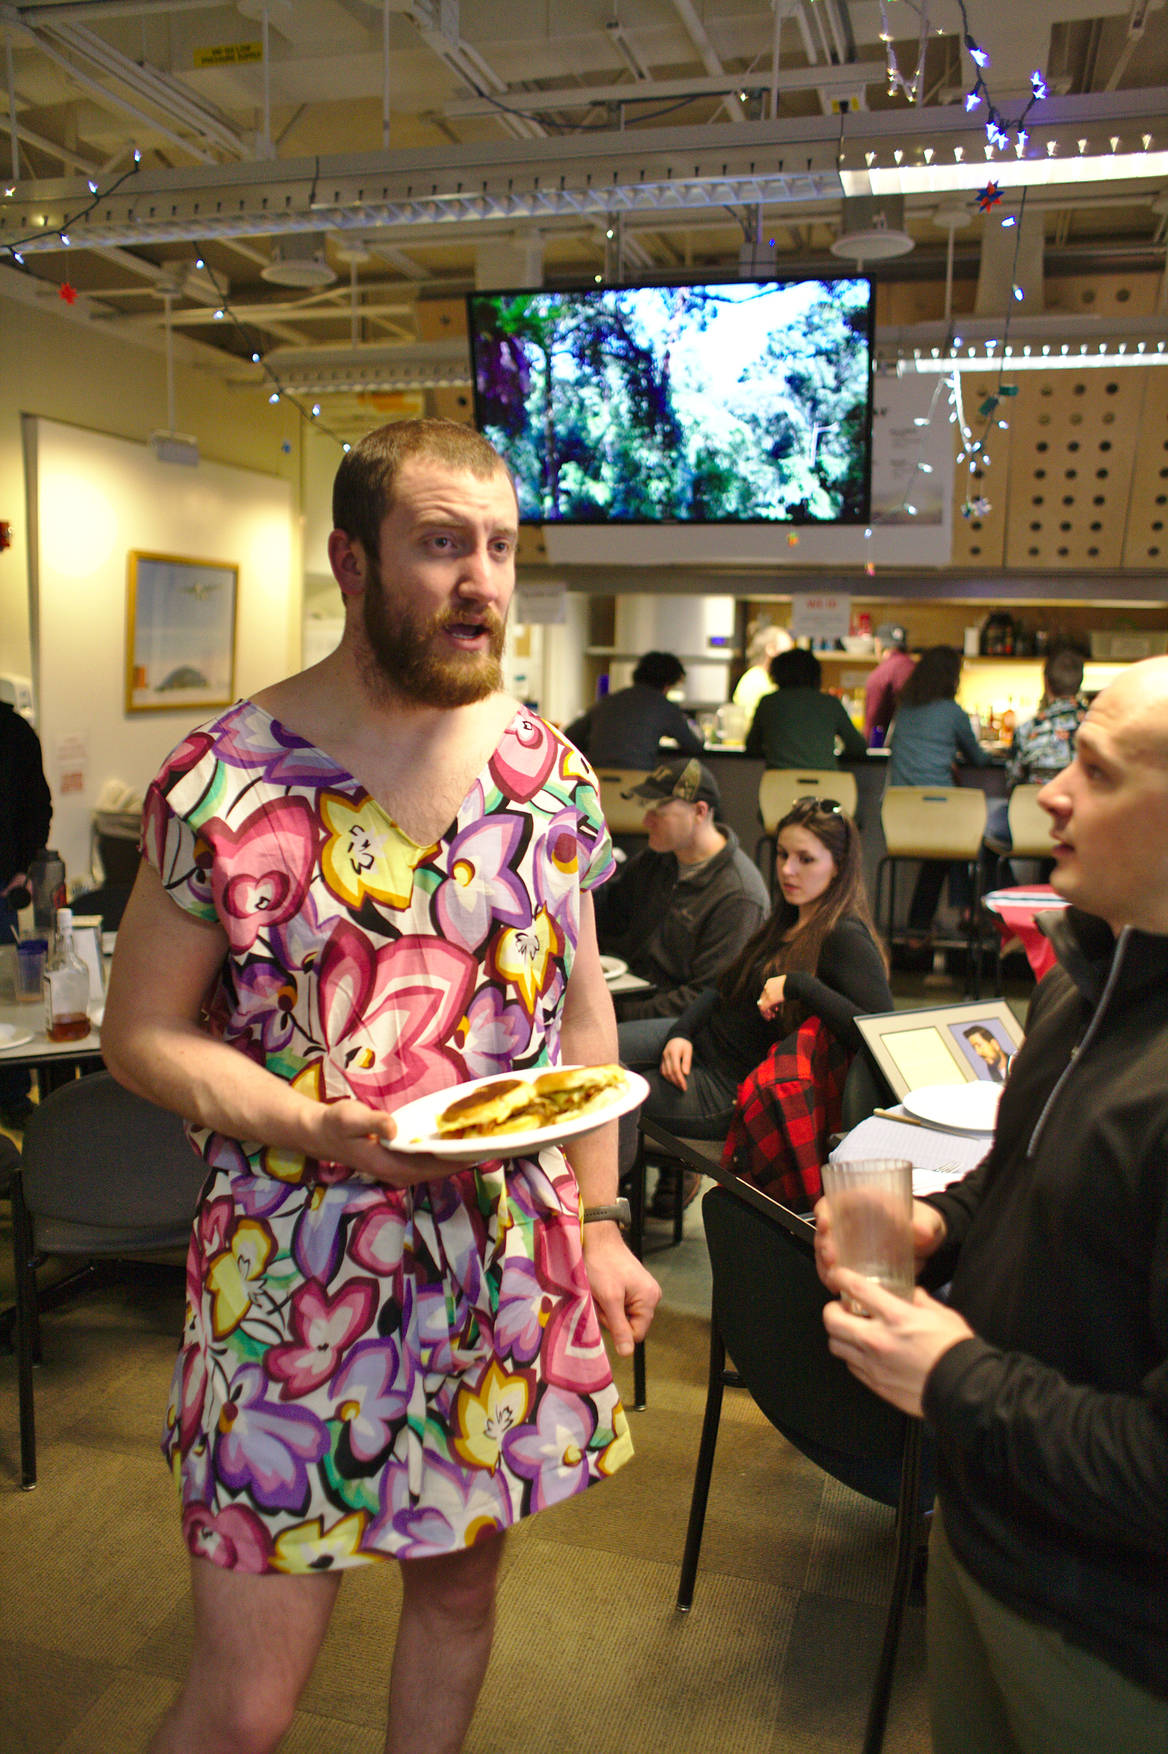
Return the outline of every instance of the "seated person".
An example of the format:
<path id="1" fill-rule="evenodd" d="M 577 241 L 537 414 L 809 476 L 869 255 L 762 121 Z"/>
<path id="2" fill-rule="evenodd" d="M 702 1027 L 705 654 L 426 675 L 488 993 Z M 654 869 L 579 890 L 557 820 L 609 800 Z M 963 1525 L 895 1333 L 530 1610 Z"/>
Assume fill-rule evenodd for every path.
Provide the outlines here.
<path id="1" fill-rule="evenodd" d="M 979 742 L 968 714 L 957 702 L 964 655 L 952 646 L 928 647 L 902 688 L 892 731 L 887 786 L 892 787 L 945 787 L 955 784 L 958 763 L 981 767 L 990 765 L 991 755 Z M 909 907 L 907 939 L 908 953 L 926 966 L 931 958 L 933 922 L 948 873 L 950 902 L 961 911 L 962 929 L 972 930 L 972 891 L 965 865 L 934 859 L 921 861 Z"/>
<path id="2" fill-rule="evenodd" d="M 729 1129 L 739 1085 L 779 1041 L 787 1041 L 810 1014 L 819 1017 L 828 1031 L 851 1050 L 861 1044 L 854 1020 L 860 1014 L 893 1009 L 885 956 L 877 938 L 864 890 L 860 836 L 851 817 L 821 800 L 799 800 L 777 826 L 777 876 L 782 897 L 772 913 L 717 980 L 675 1020 L 661 1020 L 656 1027 L 656 1053 L 650 1052 L 650 1024 L 618 1025 L 621 1059 L 645 1073 L 651 1088 L 643 1108 L 645 1115 L 696 1137 L 723 1138 Z M 674 1192 L 672 1175 L 658 1185 L 651 1210 L 654 1216 L 671 1216 Z M 627 1126 L 622 1132 L 622 1169 L 631 1161 Z M 685 1187 L 686 1203 L 698 1189 L 697 1175 Z"/>
<path id="3" fill-rule="evenodd" d="M 654 651 L 645 653 L 636 665 L 631 686 L 602 697 L 565 728 L 565 734 L 596 768 L 607 765 L 649 771 L 657 764 L 660 739 L 670 737 L 683 754 L 702 754 L 704 742 L 680 707 L 667 698 L 667 692 L 685 680 L 686 670 L 673 653 Z"/>
<path id="4" fill-rule="evenodd" d="M 1052 648 L 1043 666 L 1044 694 L 1037 714 L 1016 728 L 1006 766 L 1007 791 L 1020 784 L 1043 784 L 1070 764 L 1073 757 L 1075 734 L 1088 709 L 1080 696 L 1084 667 L 1082 654 L 1069 643 Z M 989 801 L 986 837 L 1009 846 L 1008 798 Z"/>
<path id="5" fill-rule="evenodd" d="M 712 773 L 698 761 L 682 759 L 662 764 L 629 794 L 646 801 L 645 825 L 650 845 L 627 860 L 594 897 L 600 950 L 623 958 L 633 973 L 653 983 L 653 993 L 618 995 L 618 1014 L 623 1020 L 675 1018 L 738 952 L 766 917 L 770 906 L 766 886 L 754 862 L 742 850 L 732 829 L 716 820 L 721 797 Z"/>
<path id="6" fill-rule="evenodd" d="M 838 697 L 821 692 L 822 668 L 811 651 L 798 647 L 777 654 L 768 668 L 777 690 L 760 700 L 746 739 L 746 754 L 763 757 L 767 768 L 796 768 L 835 769 L 838 765 L 835 746 L 838 736 L 846 755 L 862 758 L 868 753 L 865 738 L 852 722 Z"/>

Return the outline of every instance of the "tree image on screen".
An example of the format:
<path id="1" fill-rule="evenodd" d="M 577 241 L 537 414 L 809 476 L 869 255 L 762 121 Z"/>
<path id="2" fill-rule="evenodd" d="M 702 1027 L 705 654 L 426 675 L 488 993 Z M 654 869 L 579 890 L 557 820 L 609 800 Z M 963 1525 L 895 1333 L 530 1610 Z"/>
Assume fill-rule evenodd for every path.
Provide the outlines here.
<path id="1" fill-rule="evenodd" d="M 503 453 L 516 478 L 522 517 L 542 521 L 853 521 L 867 516 L 870 288 L 865 280 L 753 283 L 474 295 L 471 308 L 479 427 Z"/>

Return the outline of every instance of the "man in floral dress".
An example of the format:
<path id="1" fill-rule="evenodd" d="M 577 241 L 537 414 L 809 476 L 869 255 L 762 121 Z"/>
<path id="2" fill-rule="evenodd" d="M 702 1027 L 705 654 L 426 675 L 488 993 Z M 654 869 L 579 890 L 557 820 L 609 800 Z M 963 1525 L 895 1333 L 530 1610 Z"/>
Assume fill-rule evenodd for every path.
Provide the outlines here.
<path id="1" fill-rule="evenodd" d="M 167 761 L 147 796 L 141 872 L 121 928 L 102 1034 L 110 1070 L 131 1088 L 183 1114 L 210 1170 L 188 1257 L 188 1315 L 163 1442 L 181 1491 L 197 1632 L 189 1681 L 150 1746 L 158 1754 L 251 1754 L 277 1745 L 317 1655 L 344 1567 L 392 1557 L 402 1562 L 403 1608 L 389 1682 L 388 1754 L 441 1754 L 461 1748 L 488 1659 L 503 1531 L 514 1522 L 609 1475 L 632 1451 L 596 1318 L 626 1355 L 647 1329 L 659 1291 L 608 1217 L 581 1226 L 581 1209 L 608 1207 L 617 1193 L 615 1123 L 558 1148 L 465 1166 L 393 1149 L 395 1108 L 485 1073 L 544 1064 L 615 1061 L 616 1029 L 597 951 L 590 893 L 613 863 L 592 771 L 571 745 L 501 692 L 499 657 L 514 580 L 518 514 L 512 484 L 494 450 L 469 428 L 429 420 L 380 429 L 347 455 L 336 476 L 330 560 L 346 604 L 343 642 L 325 661 L 242 702 L 187 738 Z"/>

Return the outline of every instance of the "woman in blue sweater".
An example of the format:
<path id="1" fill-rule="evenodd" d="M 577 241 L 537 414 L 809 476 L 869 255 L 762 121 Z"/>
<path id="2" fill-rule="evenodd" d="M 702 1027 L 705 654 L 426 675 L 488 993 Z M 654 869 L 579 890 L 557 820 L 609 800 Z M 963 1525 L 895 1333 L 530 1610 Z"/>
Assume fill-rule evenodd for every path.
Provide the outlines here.
<path id="1" fill-rule="evenodd" d="M 955 702 L 962 669 L 962 655 L 953 647 L 937 646 L 926 650 L 901 690 L 892 729 L 887 786 L 948 786 L 955 783 L 955 766 L 960 760 L 977 767 L 988 765 L 991 758 L 978 741 L 967 713 Z M 910 905 L 908 921 L 910 943 L 926 946 L 948 867 L 945 861 L 923 861 Z M 954 865 L 950 893 L 956 905 L 968 908 L 972 901 L 963 865 Z"/>

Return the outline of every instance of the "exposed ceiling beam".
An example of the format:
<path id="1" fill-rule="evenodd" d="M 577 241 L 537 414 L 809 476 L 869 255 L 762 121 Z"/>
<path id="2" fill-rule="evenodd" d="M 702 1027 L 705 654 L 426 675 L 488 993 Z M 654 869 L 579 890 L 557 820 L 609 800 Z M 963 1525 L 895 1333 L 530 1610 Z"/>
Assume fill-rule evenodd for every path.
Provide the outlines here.
<path id="1" fill-rule="evenodd" d="M 734 76 L 724 74 L 673 79 L 656 79 L 635 84 L 623 83 L 549 88 L 511 93 L 508 99 L 509 108 L 533 111 L 560 111 L 636 101 L 670 101 L 678 98 L 722 95 L 740 91 L 763 92 L 771 88 L 771 73 L 757 72 Z M 883 84 L 887 78 L 885 62 L 875 60 L 855 63 L 846 67 L 784 69 L 779 79 L 779 93 L 812 90 L 843 94 L 853 92 L 858 85 Z M 497 107 L 484 98 L 455 99 L 443 106 L 443 114 L 450 120 L 493 113 Z"/>

